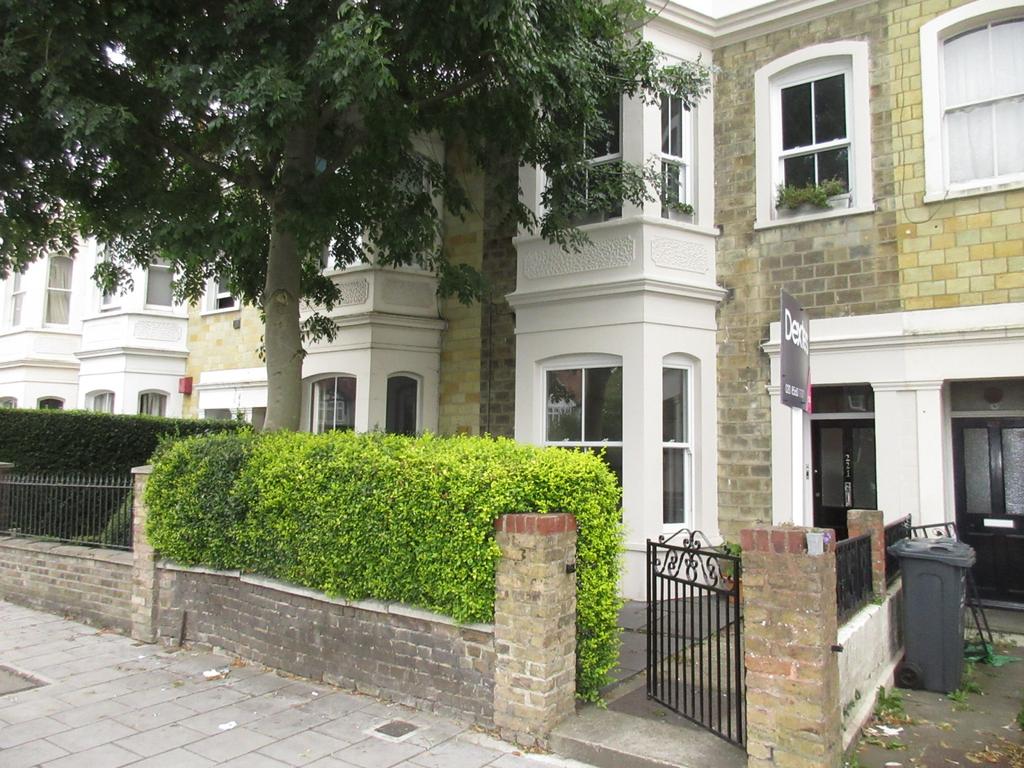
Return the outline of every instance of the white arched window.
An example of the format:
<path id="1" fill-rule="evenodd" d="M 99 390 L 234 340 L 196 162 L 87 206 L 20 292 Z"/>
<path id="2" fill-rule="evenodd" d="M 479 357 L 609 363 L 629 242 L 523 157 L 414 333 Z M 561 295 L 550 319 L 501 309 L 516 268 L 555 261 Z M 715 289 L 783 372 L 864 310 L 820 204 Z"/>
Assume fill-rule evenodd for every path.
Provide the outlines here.
<path id="1" fill-rule="evenodd" d="M 64 407 L 64 399 L 53 397 L 46 397 L 44 398 L 40 398 L 37 402 L 37 408 L 43 410 L 62 410 Z"/>
<path id="2" fill-rule="evenodd" d="M 1024 96 L 1024 4 L 1007 0 L 978 0 L 947 12 L 922 26 L 920 33 L 924 132 L 926 201 L 954 193 L 976 191 L 991 187 L 1024 182 Z"/>
<path id="3" fill-rule="evenodd" d="M 355 424 L 356 379 L 352 376 L 340 375 L 320 379 L 313 382 L 311 392 L 311 431 L 317 433 L 338 429 L 353 429 Z"/>
<path id="4" fill-rule="evenodd" d="M 114 413 L 114 404 L 115 396 L 112 391 L 95 391 L 87 395 L 86 402 L 87 409 L 91 411 L 110 414 Z"/>
<path id="5" fill-rule="evenodd" d="M 166 393 L 158 391 L 148 391 L 139 393 L 139 399 L 138 412 L 140 415 L 165 416 L 168 397 Z"/>
<path id="6" fill-rule="evenodd" d="M 17 407 L 17 399 L 12 397 L 5 397 L 0 399 L 0 409 L 12 409 Z"/>

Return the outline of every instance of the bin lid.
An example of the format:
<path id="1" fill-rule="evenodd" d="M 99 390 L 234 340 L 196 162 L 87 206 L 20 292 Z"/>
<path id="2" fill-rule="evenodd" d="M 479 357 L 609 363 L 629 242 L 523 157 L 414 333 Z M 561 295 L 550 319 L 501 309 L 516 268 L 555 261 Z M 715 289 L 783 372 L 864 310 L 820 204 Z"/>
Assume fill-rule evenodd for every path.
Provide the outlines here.
<path id="1" fill-rule="evenodd" d="M 900 558 L 906 558 L 936 561 L 960 568 L 969 568 L 973 566 L 976 558 L 974 548 L 953 538 L 943 537 L 939 538 L 903 539 L 888 547 L 889 553 Z"/>

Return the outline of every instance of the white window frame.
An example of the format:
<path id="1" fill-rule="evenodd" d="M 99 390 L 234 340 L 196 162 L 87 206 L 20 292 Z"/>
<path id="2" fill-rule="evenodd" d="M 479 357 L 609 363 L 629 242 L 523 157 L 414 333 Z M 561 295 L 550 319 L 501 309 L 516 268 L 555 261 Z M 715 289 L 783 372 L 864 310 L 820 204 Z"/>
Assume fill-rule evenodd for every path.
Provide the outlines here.
<path id="1" fill-rule="evenodd" d="M 659 107 L 659 151 L 657 156 L 660 162 L 662 184 L 665 184 L 665 169 L 667 165 L 676 165 L 683 169 L 684 179 L 678 190 L 678 202 L 689 204 L 694 210 L 692 217 L 696 221 L 697 209 L 695 198 L 695 166 L 694 159 L 696 155 L 694 142 L 696 118 L 696 109 L 686 109 L 681 98 L 667 94 L 662 94 L 662 101 Z M 667 99 L 670 104 L 669 110 L 671 115 L 671 102 L 678 102 L 682 113 L 680 124 L 680 149 L 678 153 L 672 151 L 672 146 L 667 153 L 664 148 L 665 103 Z M 663 202 L 661 216 L 671 220 L 686 219 L 687 215 L 671 211 Z"/>
<path id="2" fill-rule="evenodd" d="M 660 443 L 662 450 L 662 460 L 664 464 L 664 449 L 676 450 L 684 452 L 684 475 L 683 480 L 684 496 L 683 522 L 667 522 L 664 518 L 664 486 L 661 493 L 662 503 L 662 525 L 665 530 L 671 531 L 686 527 L 692 527 L 694 518 L 693 506 L 694 502 L 695 454 L 694 436 L 695 430 L 695 369 L 692 363 L 678 360 L 678 356 L 669 355 L 662 361 L 662 373 L 666 370 L 680 370 L 686 374 L 686 421 L 687 433 L 683 441 L 665 441 L 663 427 L 660 436 Z M 664 392 L 662 388 L 662 402 L 664 401 Z M 664 379 L 662 375 L 662 387 Z"/>
<path id="3" fill-rule="evenodd" d="M 43 396 L 45 397 L 38 398 L 36 402 L 36 408 L 41 410 L 44 409 L 42 404 L 45 402 L 50 402 L 59 404 L 57 408 L 44 408 L 50 410 L 64 410 L 65 406 L 65 401 L 63 398 L 51 396 Z"/>
<path id="4" fill-rule="evenodd" d="M 139 392 L 137 401 L 138 407 L 137 411 L 139 415 L 149 415 L 163 417 L 167 417 L 167 410 L 169 402 L 169 395 L 167 392 L 158 390 L 145 390 Z M 148 409 L 143 408 L 145 398 L 154 396 L 162 398 L 162 405 L 161 412 L 157 414 L 148 413 Z"/>
<path id="5" fill-rule="evenodd" d="M 71 321 L 71 299 L 73 291 L 74 269 L 74 260 L 69 256 L 62 254 L 53 254 L 47 260 L 46 283 L 44 309 L 44 324 L 52 326 L 68 326 Z M 68 288 L 54 287 L 50 285 L 50 270 L 54 259 L 63 259 L 70 263 L 68 280 L 69 284 Z M 66 294 L 68 303 L 68 319 L 63 322 L 50 320 L 51 295 Z"/>
<path id="6" fill-rule="evenodd" d="M 616 132 L 618 136 L 618 150 L 613 152 L 587 159 L 586 162 L 589 168 L 594 168 L 623 160 L 623 129 L 624 125 L 623 104 L 623 98 L 621 94 L 616 98 L 618 106 Z M 619 214 L 609 215 L 607 211 L 589 211 L 583 215 L 577 226 L 583 226 L 621 219 L 622 215 L 622 201 L 620 201 Z M 589 173 L 586 193 L 589 200 Z"/>
<path id="7" fill-rule="evenodd" d="M 871 149 L 869 43 L 865 41 L 837 41 L 808 47 L 779 58 L 755 72 L 756 229 L 818 219 L 823 219 L 874 211 L 873 178 L 871 164 Z M 844 73 L 847 108 L 847 139 L 850 149 L 850 206 L 782 218 L 776 215 L 775 204 L 778 188 L 783 182 L 781 91 L 785 87 Z"/>
<path id="8" fill-rule="evenodd" d="M 352 422 L 351 429 L 355 429 L 356 409 L 359 386 L 359 379 L 355 374 L 343 372 L 324 374 L 309 381 L 309 429 L 311 433 L 318 434 L 322 432 L 318 428 L 318 408 L 317 387 L 324 382 L 345 378 L 352 379 L 355 383 L 355 392 L 352 398 Z"/>
<path id="9" fill-rule="evenodd" d="M 107 390 L 98 390 L 87 394 L 86 399 L 86 406 L 87 410 L 100 413 L 113 414 L 116 401 L 115 392 Z"/>
<path id="10" fill-rule="evenodd" d="M 171 265 L 168 261 L 161 259 L 153 259 L 146 270 L 146 283 L 144 297 L 144 306 L 148 309 L 169 309 L 173 308 L 174 302 L 173 294 L 174 276 Z M 166 270 L 170 276 L 170 286 L 171 294 L 169 303 L 165 304 L 151 303 L 149 294 L 150 282 L 152 275 L 153 269 L 162 270 Z"/>
<path id="11" fill-rule="evenodd" d="M 26 294 L 26 289 L 22 279 L 24 275 L 16 270 L 12 272 L 11 281 L 10 303 L 7 315 L 8 325 L 13 328 L 20 327 L 23 321 L 24 303 L 24 298 Z"/>
<path id="12" fill-rule="evenodd" d="M 582 421 L 586 406 L 585 369 L 608 368 L 621 368 L 625 384 L 625 370 L 621 357 L 610 355 L 578 355 L 561 357 L 544 361 L 540 367 L 539 386 L 540 394 L 538 401 L 541 406 L 539 410 L 539 429 L 538 433 L 541 437 L 541 444 L 545 446 L 579 449 L 598 450 L 602 448 L 618 448 L 622 453 L 622 468 L 625 473 L 625 453 L 623 447 L 623 440 L 604 440 L 554 441 L 548 439 L 548 421 L 547 417 L 548 399 L 547 381 L 549 372 L 574 369 L 581 369 L 581 438 L 585 438 L 582 429 Z M 626 407 L 624 390 L 622 407 L 624 412 Z M 625 424 L 621 430 L 625 435 Z"/>
<path id="13" fill-rule="evenodd" d="M 0 397 L 0 409 L 13 409 L 18 407 L 18 403 L 17 398 L 13 397 Z"/>
<path id="14" fill-rule="evenodd" d="M 919 32 L 920 46 L 925 175 L 925 203 L 990 191 L 1024 186 L 1024 174 L 1010 174 L 1002 177 L 974 180 L 952 184 L 948 183 L 948 157 L 945 138 L 945 110 L 942 85 L 944 80 L 942 48 L 944 41 L 959 34 L 981 28 L 994 23 L 1024 16 L 1024 5 L 1018 0 L 976 0 L 941 15 L 922 25 Z"/>

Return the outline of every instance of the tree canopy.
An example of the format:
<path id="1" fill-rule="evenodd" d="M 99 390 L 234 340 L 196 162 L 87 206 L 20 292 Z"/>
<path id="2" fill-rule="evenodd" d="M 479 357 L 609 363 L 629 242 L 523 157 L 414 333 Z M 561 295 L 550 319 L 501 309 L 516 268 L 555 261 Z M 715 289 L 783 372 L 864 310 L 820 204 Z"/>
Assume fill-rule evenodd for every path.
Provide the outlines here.
<path id="1" fill-rule="evenodd" d="M 647 18 L 643 0 L 180 0 L 0 0 L 0 278 L 55 249 L 73 252 L 79 235 L 104 242 L 106 257 L 95 277 L 106 289 L 129 278 L 130 267 L 162 258 L 172 262 L 179 296 L 196 301 L 211 276 L 226 279 L 233 293 L 264 311 L 268 391 L 267 428 L 298 428 L 303 335 L 331 334 L 322 317 L 301 328 L 299 309 L 303 300 L 331 309 L 338 290 L 320 271 L 323 252 L 337 267 L 369 258 L 381 265 L 419 264 L 438 273 L 441 291 L 469 300 L 479 285 L 474 271 L 449 261 L 440 245 L 440 206 L 459 216 L 470 204 L 458 178 L 430 146 L 461 142 L 486 173 L 499 161 L 543 167 L 549 179 L 547 213 L 538 221 L 510 190 L 509 216 L 563 245 L 573 243 L 573 218 L 585 205 L 578 180 L 586 173 L 587 142 L 580 138 L 606 128 L 603 108 L 610 94 L 643 95 L 678 94 L 691 103 L 707 91 L 708 71 L 697 63 L 665 67 L 640 31 Z M 645 193 L 646 169 L 622 167 L 604 180 L 607 195 L 641 200 Z"/>

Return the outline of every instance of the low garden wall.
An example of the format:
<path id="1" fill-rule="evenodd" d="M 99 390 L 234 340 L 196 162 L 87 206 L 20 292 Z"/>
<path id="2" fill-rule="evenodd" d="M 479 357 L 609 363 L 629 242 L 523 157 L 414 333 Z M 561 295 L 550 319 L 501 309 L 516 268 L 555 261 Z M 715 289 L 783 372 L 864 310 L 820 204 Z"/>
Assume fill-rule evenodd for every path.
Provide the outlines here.
<path id="1" fill-rule="evenodd" d="M 493 726 L 493 699 L 495 658 L 493 625 L 487 624 L 460 625 L 447 617 L 395 603 L 338 600 L 311 590 L 259 577 L 159 563 L 156 636 L 164 643 L 199 642 L 274 668 L 397 701 L 414 707 L 472 720 L 488 727 Z"/>
<path id="2" fill-rule="evenodd" d="M 0 599 L 36 609 L 67 616 L 94 626 L 111 628 L 126 633 L 131 629 L 132 558 L 131 552 L 109 550 L 4 536 L 0 541 Z"/>

